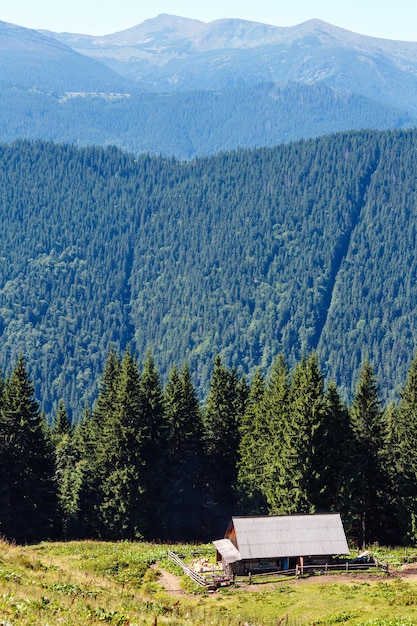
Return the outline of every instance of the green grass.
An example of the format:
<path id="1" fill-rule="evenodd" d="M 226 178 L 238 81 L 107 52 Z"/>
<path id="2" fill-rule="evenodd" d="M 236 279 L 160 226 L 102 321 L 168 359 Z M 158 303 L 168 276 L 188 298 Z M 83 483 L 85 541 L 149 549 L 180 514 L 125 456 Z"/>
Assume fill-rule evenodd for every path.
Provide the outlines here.
<path id="1" fill-rule="evenodd" d="M 147 626 L 168 624 L 172 626 L 237 626 L 246 622 L 252 626 L 304 626 L 338 624 L 361 626 L 409 626 L 417 624 L 417 582 L 403 578 L 358 574 L 352 579 L 337 575 L 285 580 L 278 583 L 224 589 L 212 594 L 194 586 L 188 579 L 184 579 L 182 596 L 170 596 L 160 584 L 158 567 L 180 573 L 166 558 L 167 546 L 125 542 L 115 543 L 93 542 L 43 543 L 35 546 L 19 547 L 0 541 L 0 626 L 73 626 L 86 625 Z M 380 561 L 389 561 L 393 567 L 409 560 L 414 551 L 401 549 L 393 550 L 378 548 Z M 190 561 L 197 546 L 169 546 Z M 204 555 L 213 558 L 214 549 L 210 545 L 197 547 Z"/>

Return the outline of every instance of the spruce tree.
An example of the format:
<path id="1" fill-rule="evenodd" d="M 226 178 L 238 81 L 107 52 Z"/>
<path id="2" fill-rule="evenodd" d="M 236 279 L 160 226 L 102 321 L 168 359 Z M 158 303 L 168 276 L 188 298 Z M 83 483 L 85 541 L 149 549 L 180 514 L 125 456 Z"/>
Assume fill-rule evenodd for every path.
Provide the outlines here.
<path id="1" fill-rule="evenodd" d="M 308 357 L 304 357 L 296 367 L 293 374 L 289 391 L 287 410 L 287 420 L 283 422 L 280 428 L 281 434 L 281 444 L 278 450 L 277 465 L 277 492 L 273 508 L 274 513 L 307 513 L 315 511 L 320 489 L 320 461 L 318 451 L 320 438 L 319 434 L 325 414 L 323 377 L 320 370 L 316 353 Z"/>
<path id="2" fill-rule="evenodd" d="M 384 429 L 384 416 L 377 383 L 372 367 L 367 360 L 361 370 L 350 413 L 354 439 L 351 458 L 351 471 L 350 506 L 351 518 L 348 522 L 350 535 L 363 547 L 371 542 L 378 541 L 384 541 L 386 534 L 386 521 L 388 476 L 383 463 Z"/>
<path id="3" fill-rule="evenodd" d="M 340 395 L 334 382 L 330 382 L 324 396 L 324 417 L 319 426 L 316 438 L 316 453 L 317 483 L 314 498 L 315 507 L 317 511 L 335 511 L 344 513 L 346 505 L 345 505 L 349 487 L 349 468 L 350 452 L 352 444 L 352 434 L 348 408 L 342 401 Z"/>
<path id="4" fill-rule="evenodd" d="M 65 538 L 69 538 L 69 520 L 72 516 L 74 511 L 73 507 L 74 501 L 74 485 L 71 475 L 71 487 L 69 487 L 68 479 L 73 470 L 77 459 L 73 449 L 72 435 L 73 431 L 63 399 L 59 399 L 57 411 L 51 430 L 51 437 L 54 451 L 55 469 L 55 484 L 57 492 L 58 504 L 58 513 L 60 528 L 60 532 Z"/>
<path id="5" fill-rule="evenodd" d="M 27 543 L 53 536 L 55 532 L 57 511 L 54 481 L 54 467 L 52 451 L 44 418 L 34 397 L 34 387 L 28 376 L 23 356 L 19 355 L 15 366 L 5 385 L 0 416 L 0 482 L 1 486 L 0 511 L 0 534 L 19 543 Z"/>
<path id="6" fill-rule="evenodd" d="M 400 493 L 403 513 L 403 519 L 407 520 L 404 539 L 414 542 L 417 538 L 417 354 L 408 371 L 406 382 L 400 393 L 400 401 L 397 409 L 392 409 L 388 414 L 390 418 L 388 423 L 390 427 L 389 431 L 390 467 L 395 473 L 397 486 Z"/>
<path id="7" fill-rule="evenodd" d="M 97 431 L 94 425 L 91 407 L 85 405 L 81 420 L 77 423 L 71 436 L 62 440 L 62 449 L 58 448 L 56 452 L 56 463 L 61 464 L 65 467 L 63 475 L 60 497 L 61 509 L 63 513 L 63 527 L 66 538 L 101 538 L 101 524 L 99 512 L 101 500 L 100 481 L 97 469 L 96 457 L 98 448 L 97 439 Z"/>
<path id="8" fill-rule="evenodd" d="M 121 368 L 121 361 L 115 350 L 111 348 L 108 354 L 103 374 L 100 380 L 99 387 L 99 393 L 94 408 L 92 417 L 94 422 L 100 425 L 106 420 L 110 420 L 116 406 L 118 385 Z"/>
<path id="9" fill-rule="evenodd" d="M 269 420 L 264 408 L 265 382 L 260 370 L 258 368 L 252 382 L 246 408 L 242 417 L 240 428 L 240 436 L 238 462 L 237 489 L 239 496 L 239 512 L 247 514 L 257 514 L 266 513 L 265 480 L 266 449 L 270 444 Z"/>
<path id="10" fill-rule="evenodd" d="M 202 538 L 203 478 L 202 416 L 190 373 L 187 363 L 180 374 L 175 366 L 171 371 L 165 390 L 166 421 L 168 434 L 167 441 L 168 450 L 164 494 L 168 508 L 167 515 L 169 522 L 165 531 L 165 537 L 174 540 L 196 540 Z"/>
<path id="11" fill-rule="evenodd" d="M 99 392 L 88 422 L 84 423 L 83 433 L 84 443 L 84 457 L 88 465 L 88 472 L 91 472 L 88 483 L 95 492 L 95 510 L 97 514 L 97 531 L 100 536 L 107 536 L 107 520 L 102 518 L 101 510 L 104 505 L 105 496 L 103 490 L 103 486 L 107 481 L 113 469 L 111 453 L 117 432 L 115 432 L 115 417 L 117 413 L 119 387 L 121 372 L 121 361 L 115 350 L 111 348 L 108 354 L 103 374 L 99 383 Z"/>
<path id="12" fill-rule="evenodd" d="M 207 480 L 206 529 L 208 533 L 223 533 L 229 518 L 234 512 L 237 501 L 237 495 L 235 491 L 237 472 L 238 453 L 240 438 L 239 428 L 246 401 L 245 396 L 247 392 L 246 384 L 240 381 L 235 369 L 228 370 L 222 363 L 221 357 L 217 356 L 215 360 L 204 415 L 204 439 L 205 445 Z"/>
<path id="13" fill-rule="evenodd" d="M 75 443 L 72 431 L 63 434 L 55 445 L 55 480 L 57 492 L 59 517 L 60 523 L 60 531 L 64 539 L 71 539 L 82 537 L 78 523 L 79 511 L 79 500 L 85 478 L 81 470 L 85 462 L 80 460 Z"/>
<path id="14" fill-rule="evenodd" d="M 140 395 L 141 403 L 140 422 L 139 426 L 142 438 L 141 451 L 141 481 L 145 496 L 142 504 L 145 523 L 144 530 L 145 536 L 152 539 L 159 538 L 164 531 L 164 523 L 163 507 L 165 503 L 161 502 L 161 496 L 165 483 L 166 468 L 168 460 L 168 432 L 165 414 L 164 394 L 159 374 L 152 355 L 148 352 L 144 362 L 140 379 Z M 159 506 L 154 506 L 157 501 Z"/>
<path id="15" fill-rule="evenodd" d="M 408 462 L 409 457 L 409 451 L 405 452 L 408 438 L 408 433 L 404 436 L 401 422 L 404 417 L 408 421 L 408 410 L 400 417 L 399 407 L 392 401 L 384 411 L 385 421 L 384 443 L 381 454 L 382 463 L 386 471 L 387 480 L 386 501 L 386 506 L 389 511 L 389 526 L 390 534 L 387 538 L 390 544 L 414 543 L 417 517 L 416 512 L 417 497 L 415 485 L 415 479 L 410 472 L 411 467 Z M 405 425 L 411 427 L 411 421 Z"/>
<path id="16" fill-rule="evenodd" d="M 101 468 L 99 489 L 100 493 L 100 517 L 102 525 L 102 537 L 109 539 L 136 539 L 142 537 L 145 524 L 145 487 L 143 483 L 143 449 L 146 429 L 142 421 L 142 404 L 140 375 L 137 362 L 127 349 L 121 363 L 121 367 L 117 382 L 117 392 L 113 415 L 103 423 L 102 438 L 96 439 L 101 449 L 100 454 L 106 461 L 107 472 L 104 476 Z"/>
<path id="17" fill-rule="evenodd" d="M 288 473 L 288 465 L 285 460 L 289 450 L 289 373 L 288 366 L 282 354 L 279 354 L 272 368 L 270 376 L 266 384 L 264 396 L 261 403 L 262 419 L 263 423 L 262 432 L 259 443 L 260 447 L 260 489 L 267 503 L 269 513 L 276 514 L 288 513 L 289 486 Z"/>
<path id="18" fill-rule="evenodd" d="M 72 427 L 68 414 L 66 410 L 64 400 L 61 398 L 58 402 L 57 412 L 53 423 L 52 432 L 54 439 L 59 441 L 60 438 L 65 435 L 71 433 Z"/>

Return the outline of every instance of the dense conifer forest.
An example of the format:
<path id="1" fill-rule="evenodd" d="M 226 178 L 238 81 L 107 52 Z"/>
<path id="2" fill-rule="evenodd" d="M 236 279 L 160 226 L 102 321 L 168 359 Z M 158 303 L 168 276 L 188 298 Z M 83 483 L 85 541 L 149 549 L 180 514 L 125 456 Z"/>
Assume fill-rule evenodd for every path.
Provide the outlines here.
<path id="1" fill-rule="evenodd" d="M 363 362 L 350 405 L 345 404 L 334 381 L 326 386 L 316 353 L 304 357 L 290 369 L 283 356 L 278 355 L 267 378 L 258 369 L 251 384 L 233 368 L 225 367 L 220 356 L 215 357 L 207 398 L 202 406 L 198 401 L 189 366 L 173 367 L 164 386 L 150 352 L 141 365 L 128 348 L 121 356 L 111 349 L 100 379 L 98 396 L 77 424 L 71 424 L 64 402 L 60 401 L 52 423 L 48 423 L 36 400 L 24 357 L 20 355 L 8 376 L 0 380 L 0 535 L 21 544 L 47 539 L 97 538 L 107 540 L 210 540 L 222 536 L 231 514 L 282 514 L 340 511 L 350 542 L 358 547 L 376 542 L 386 545 L 415 542 L 417 505 L 417 357 L 411 365 L 398 402 L 383 408 L 373 368 L 369 361 Z"/>
<path id="2" fill-rule="evenodd" d="M 416 185 L 417 131 L 362 132 L 333 135 L 270 149 L 242 150 L 187 162 L 146 155 L 137 158 L 116 149 L 20 141 L 0 147 L 0 207 L 2 218 L 0 269 L 0 534 L 21 544 L 47 538 L 207 540 L 222 536 L 230 514 L 340 511 L 350 540 L 360 546 L 374 541 L 405 544 L 416 540 L 417 360 L 412 361 L 416 350 Z"/>
<path id="3" fill-rule="evenodd" d="M 220 151 L 259 146 L 270 146 L 304 137 L 316 137 L 323 134 L 354 128 L 388 129 L 409 127 L 415 124 L 416 116 L 374 101 L 363 96 L 333 89 L 322 84 L 312 85 L 291 83 L 284 86 L 278 86 L 270 83 L 212 92 L 196 90 L 170 94 L 134 93 L 128 96 L 101 97 L 97 94 L 86 93 L 71 97 L 50 88 L 30 89 L 17 85 L 0 83 L 2 87 L 0 102 L 0 119 L 6 120 L 0 127 L 0 142 L 10 142 L 17 138 L 35 140 L 40 138 L 77 145 L 107 145 L 111 143 L 136 154 L 144 152 L 183 159 L 212 155 Z M 50 79 L 49 67 L 45 76 Z"/>
<path id="4" fill-rule="evenodd" d="M 0 145 L 0 209 L 2 220 L 0 235 L 0 367 L 7 376 L 19 353 L 26 357 L 41 406 L 49 418 L 56 413 L 59 399 L 63 399 L 72 421 L 79 421 L 85 404 L 91 405 L 97 394 L 97 384 L 111 346 L 122 354 L 128 344 L 137 355 L 152 352 L 164 385 L 173 366 L 188 363 L 199 401 L 207 396 L 215 355 L 251 382 L 258 366 L 263 376 L 269 376 L 276 354 L 283 353 L 291 368 L 311 351 L 317 351 L 327 385 L 333 378 L 345 402 L 352 400 L 359 371 L 366 359 L 373 363 L 383 402 L 397 398 L 416 349 L 416 182 L 417 130 L 380 132 L 368 131 L 343 133 L 271 148 L 241 150 L 186 162 L 147 155 L 136 157 L 113 148 L 81 148 L 38 141 Z"/>

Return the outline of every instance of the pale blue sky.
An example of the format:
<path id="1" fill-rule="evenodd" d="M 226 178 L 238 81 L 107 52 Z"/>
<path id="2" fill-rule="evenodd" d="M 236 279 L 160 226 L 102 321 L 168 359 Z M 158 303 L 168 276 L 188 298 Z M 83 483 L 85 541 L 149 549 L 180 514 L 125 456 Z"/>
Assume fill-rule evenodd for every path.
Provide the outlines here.
<path id="1" fill-rule="evenodd" d="M 355 32 L 382 38 L 417 41 L 417 0 L 411 0 L 201 0 L 13 0 L 0 7 L 0 20 L 31 28 L 46 29 L 58 32 L 64 31 L 98 35 L 113 33 L 136 25 L 161 13 L 165 13 L 202 20 L 206 22 L 221 18 L 234 17 L 282 26 L 291 26 L 313 18 L 318 18 Z"/>

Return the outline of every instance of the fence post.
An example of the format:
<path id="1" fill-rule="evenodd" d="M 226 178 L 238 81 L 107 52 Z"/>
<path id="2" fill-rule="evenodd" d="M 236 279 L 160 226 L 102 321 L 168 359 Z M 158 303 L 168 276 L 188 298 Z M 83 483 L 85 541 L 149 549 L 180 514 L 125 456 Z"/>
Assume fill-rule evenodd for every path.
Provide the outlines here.
<path id="1" fill-rule="evenodd" d="M 252 573 L 253 572 L 249 571 L 249 583 L 251 586 L 252 582 Z"/>
<path id="2" fill-rule="evenodd" d="M 346 562 L 346 572 L 348 572 L 349 564 L 350 563 Z"/>
<path id="3" fill-rule="evenodd" d="M 295 576 L 298 577 L 299 573 L 299 567 L 297 562 L 295 572 Z"/>
<path id="4" fill-rule="evenodd" d="M 328 565 L 326 561 L 325 568 L 325 574 L 327 574 L 328 570 Z"/>

